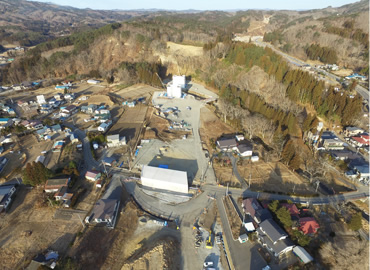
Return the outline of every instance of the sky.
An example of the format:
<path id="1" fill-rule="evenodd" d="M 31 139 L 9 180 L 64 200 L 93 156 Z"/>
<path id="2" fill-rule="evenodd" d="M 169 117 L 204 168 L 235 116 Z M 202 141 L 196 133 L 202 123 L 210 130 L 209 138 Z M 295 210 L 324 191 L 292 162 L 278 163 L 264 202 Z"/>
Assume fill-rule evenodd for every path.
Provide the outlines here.
<path id="1" fill-rule="evenodd" d="M 36 0 L 39 2 L 46 2 L 75 7 L 80 8 L 103 9 L 107 10 L 120 9 L 124 10 L 137 9 L 152 9 L 185 10 L 189 9 L 204 10 L 224 10 L 247 9 L 275 9 L 279 10 L 284 9 L 294 10 L 317 9 L 324 8 L 329 6 L 338 7 L 350 3 L 357 2 L 354 0 L 252 0 L 188 0 L 184 1 L 168 0 L 99 0 Z"/>

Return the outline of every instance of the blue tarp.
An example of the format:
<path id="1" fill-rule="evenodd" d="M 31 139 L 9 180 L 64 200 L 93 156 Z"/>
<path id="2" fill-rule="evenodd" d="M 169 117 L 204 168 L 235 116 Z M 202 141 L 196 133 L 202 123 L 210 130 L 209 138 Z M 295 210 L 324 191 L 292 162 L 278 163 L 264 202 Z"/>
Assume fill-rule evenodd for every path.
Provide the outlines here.
<path id="1" fill-rule="evenodd" d="M 170 167 L 167 165 L 163 165 L 161 164 L 157 167 L 167 169 Z"/>

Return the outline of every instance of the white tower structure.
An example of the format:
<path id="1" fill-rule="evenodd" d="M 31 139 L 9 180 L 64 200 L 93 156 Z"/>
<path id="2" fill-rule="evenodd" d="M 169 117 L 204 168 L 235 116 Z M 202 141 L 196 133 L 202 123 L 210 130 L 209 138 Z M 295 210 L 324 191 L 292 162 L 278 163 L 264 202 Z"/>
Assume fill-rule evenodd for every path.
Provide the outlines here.
<path id="1" fill-rule="evenodd" d="M 170 97 L 181 98 L 182 93 L 182 89 L 185 88 L 186 84 L 185 75 L 179 76 L 175 75 L 174 74 L 173 79 L 167 86 L 167 96 Z"/>

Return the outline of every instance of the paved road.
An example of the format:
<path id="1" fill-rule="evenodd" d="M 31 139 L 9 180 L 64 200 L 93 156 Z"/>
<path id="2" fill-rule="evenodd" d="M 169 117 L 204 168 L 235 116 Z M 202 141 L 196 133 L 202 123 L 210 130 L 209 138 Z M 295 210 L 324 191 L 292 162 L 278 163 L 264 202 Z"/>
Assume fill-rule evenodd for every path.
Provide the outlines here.
<path id="1" fill-rule="evenodd" d="M 272 45 L 264 42 L 260 39 L 258 39 L 254 41 L 255 44 L 262 47 L 268 47 L 285 58 L 286 59 L 291 63 L 295 65 L 299 66 L 308 65 L 304 61 L 300 60 L 285 53 L 284 53 L 277 49 Z M 323 73 L 326 77 L 326 81 L 329 83 L 334 81 L 337 82 L 342 78 L 326 71 L 322 69 L 321 69 L 311 66 L 316 72 L 319 72 Z M 355 89 L 359 95 L 361 95 L 367 104 L 369 101 L 369 93 L 368 89 L 365 88 L 360 85 L 357 85 Z"/>

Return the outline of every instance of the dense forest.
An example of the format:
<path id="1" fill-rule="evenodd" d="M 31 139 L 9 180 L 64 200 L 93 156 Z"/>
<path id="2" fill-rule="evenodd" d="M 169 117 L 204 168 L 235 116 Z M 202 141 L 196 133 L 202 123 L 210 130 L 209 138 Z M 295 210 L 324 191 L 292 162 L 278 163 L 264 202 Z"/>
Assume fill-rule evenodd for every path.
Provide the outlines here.
<path id="1" fill-rule="evenodd" d="M 309 59 L 314 60 L 319 60 L 324 63 L 332 64 L 337 63 L 337 54 L 335 50 L 335 49 L 327 47 L 322 47 L 316 44 L 312 44 L 306 49 L 306 53 Z"/>

